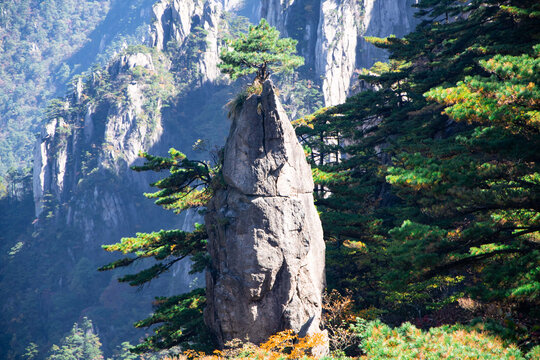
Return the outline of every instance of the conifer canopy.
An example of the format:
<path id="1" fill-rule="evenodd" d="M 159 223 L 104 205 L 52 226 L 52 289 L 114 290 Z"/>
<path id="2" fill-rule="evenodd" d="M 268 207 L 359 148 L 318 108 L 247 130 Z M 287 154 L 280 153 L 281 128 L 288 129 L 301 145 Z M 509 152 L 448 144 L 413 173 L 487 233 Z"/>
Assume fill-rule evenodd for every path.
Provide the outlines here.
<path id="1" fill-rule="evenodd" d="M 250 26 L 247 34 L 242 34 L 236 39 L 228 42 L 228 47 L 224 48 L 220 54 L 220 58 L 223 62 L 218 65 L 222 72 L 229 75 L 233 80 L 252 73 L 256 73 L 256 80 L 262 82 L 269 78 L 271 73 L 290 72 L 295 68 L 304 64 L 304 59 L 294 54 L 296 50 L 297 41 L 290 38 L 279 39 L 280 32 L 277 29 L 269 25 L 265 19 L 261 19 L 260 23 L 255 26 Z"/>

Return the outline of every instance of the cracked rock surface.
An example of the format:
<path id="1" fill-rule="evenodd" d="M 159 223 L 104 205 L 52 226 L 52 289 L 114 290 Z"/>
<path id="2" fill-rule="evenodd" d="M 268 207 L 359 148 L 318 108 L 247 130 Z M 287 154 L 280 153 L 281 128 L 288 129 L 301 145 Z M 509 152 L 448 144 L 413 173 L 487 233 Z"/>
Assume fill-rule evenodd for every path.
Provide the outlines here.
<path id="1" fill-rule="evenodd" d="M 212 261 L 206 278 L 208 303 L 205 312 L 205 322 L 216 334 L 221 345 L 235 338 L 260 343 L 280 330 L 292 329 L 302 336 L 320 332 L 321 298 L 324 287 L 324 246 L 322 226 L 313 202 L 313 184 L 310 168 L 292 127 L 278 99 L 271 81 L 265 81 L 261 95 L 252 95 L 246 100 L 239 115 L 233 122 L 225 149 L 223 170 L 225 189 L 219 190 L 209 204 L 205 220 L 209 236 L 208 248 Z"/>

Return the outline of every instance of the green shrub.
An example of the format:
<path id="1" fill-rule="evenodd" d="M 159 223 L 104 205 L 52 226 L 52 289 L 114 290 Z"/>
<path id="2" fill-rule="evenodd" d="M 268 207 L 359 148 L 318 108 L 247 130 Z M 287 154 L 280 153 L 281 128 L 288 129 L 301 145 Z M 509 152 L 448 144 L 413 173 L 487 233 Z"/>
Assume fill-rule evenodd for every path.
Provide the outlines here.
<path id="1" fill-rule="evenodd" d="M 429 360 L 454 359 L 467 360 L 465 359 L 514 360 L 526 359 L 522 352 L 514 345 L 505 344 L 499 337 L 489 335 L 485 332 L 458 325 L 433 328 L 428 331 L 423 331 L 408 323 L 396 328 L 389 327 L 378 320 L 369 322 L 359 319 L 353 328 L 361 338 L 361 348 L 365 354 L 363 358 L 372 360 L 379 359 L 424 359 Z M 534 348 L 526 357 L 530 359 L 535 358 L 533 352 L 539 353 L 538 349 Z"/>
<path id="2" fill-rule="evenodd" d="M 247 98 L 254 94 L 260 95 L 262 92 L 262 85 L 259 81 L 254 81 L 253 83 L 245 88 L 226 104 L 226 106 L 229 110 L 227 115 L 229 119 L 235 119 L 239 114 Z"/>
<path id="3" fill-rule="evenodd" d="M 534 347 L 527 353 L 526 358 L 529 360 L 535 360 L 540 359 L 540 345 Z"/>

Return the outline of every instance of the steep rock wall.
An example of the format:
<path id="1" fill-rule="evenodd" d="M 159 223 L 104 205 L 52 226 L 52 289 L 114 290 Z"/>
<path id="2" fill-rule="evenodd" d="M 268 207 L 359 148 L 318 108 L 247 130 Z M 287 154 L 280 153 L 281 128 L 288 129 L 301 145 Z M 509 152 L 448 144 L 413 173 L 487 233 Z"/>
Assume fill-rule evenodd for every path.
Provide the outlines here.
<path id="1" fill-rule="evenodd" d="M 223 12 L 223 5 L 220 1 L 214 0 L 175 0 L 171 1 L 165 0 L 161 0 L 152 7 L 154 20 L 150 28 L 150 45 L 158 50 L 166 49 L 168 41 L 175 41 L 180 48 L 184 45 L 189 35 L 193 32 L 195 28 L 202 28 L 206 33 L 206 47 L 199 58 L 198 68 L 205 81 L 215 81 L 219 78 L 220 74 L 217 64 L 219 59 L 219 52 L 218 52 L 220 33 L 220 25 Z"/>
<path id="2" fill-rule="evenodd" d="M 225 147 L 223 171 L 225 189 L 219 190 L 209 204 L 205 220 L 209 236 L 208 249 L 212 260 L 210 269 L 207 273 L 207 306 L 205 310 L 205 321 L 216 334 L 221 345 L 234 338 L 247 339 L 258 344 L 279 330 L 292 329 L 302 335 L 320 332 L 321 298 L 324 287 L 324 256 L 325 248 L 321 224 L 313 202 L 313 183 L 310 168 L 292 127 L 275 93 L 272 82 L 266 81 L 261 95 L 253 95 L 246 100 L 240 114 L 234 121 Z"/>
<path id="3" fill-rule="evenodd" d="M 151 174 L 134 172 L 129 167 L 137 162 L 139 151 L 156 151 L 163 137 L 163 120 L 161 116 L 161 102 L 155 90 L 167 87 L 166 76 L 161 76 L 169 64 L 162 55 L 151 52 L 130 52 L 117 57 L 106 69 L 93 70 L 86 79 L 77 81 L 71 94 L 51 107 L 48 120 L 38 138 L 35 150 L 33 184 L 35 200 L 36 219 L 30 251 L 36 251 L 40 263 L 28 270 L 29 275 L 21 280 L 27 293 L 18 292 L 14 297 L 23 297 L 37 309 L 23 329 L 31 334 L 40 333 L 55 342 L 59 340 L 55 334 L 67 331 L 79 317 L 88 316 L 99 327 L 105 350 L 110 351 L 118 344 L 116 334 L 121 333 L 125 340 L 134 341 L 143 334 L 131 327 L 133 322 L 146 316 L 151 310 L 149 305 L 154 294 L 165 294 L 170 286 L 159 281 L 151 284 L 151 292 L 137 294 L 125 284 L 118 284 L 115 273 L 98 273 L 96 269 L 111 261 L 112 257 L 102 249 L 101 245 L 114 243 L 124 236 L 132 236 L 135 232 L 178 227 L 180 220 L 143 197 L 143 193 L 149 191 L 149 183 L 156 178 Z M 176 271 L 177 277 L 171 290 L 176 293 L 188 290 L 192 279 L 187 277 L 180 263 Z M 41 295 L 45 288 L 52 301 L 43 302 Z M 18 338 L 26 335 L 19 332 Z"/>
<path id="4" fill-rule="evenodd" d="M 94 81 L 87 84 L 88 90 L 78 83 L 76 92 L 57 110 L 57 115 L 44 126 L 35 149 L 33 185 L 36 214 L 39 218 L 45 210 L 67 225 L 80 229 L 87 243 L 96 234 L 95 227 L 99 225 L 114 229 L 137 220 L 135 207 L 126 200 L 115 186 L 103 186 L 103 181 L 123 178 L 124 186 L 132 191 L 144 191 L 150 179 L 141 174 L 127 175 L 138 157 L 139 152 L 148 150 L 157 142 L 162 133 L 160 103 L 151 115 L 145 109 L 147 85 L 142 82 L 132 81 L 123 83 L 123 89 L 116 99 L 111 93 L 100 97 L 94 93 L 99 87 L 98 83 L 107 76 L 110 82 L 120 86 L 118 79 L 125 77 L 136 67 L 145 68 L 150 74 L 156 70 L 151 54 L 138 53 L 120 57 L 105 70 L 94 73 Z M 82 103 L 83 98 L 92 99 Z"/>
<path id="5" fill-rule="evenodd" d="M 418 22 L 414 15 L 414 8 L 411 6 L 419 2 L 416 0 L 364 0 L 364 15 L 362 21 L 362 33 L 366 36 L 370 36 L 383 37 L 391 35 L 402 36 L 412 31 Z M 385 51 L 377 48 L 361 39 L 359 46 L 359 56 L 358 63 L 366 66 L 370 66 L 377 61 L 385 60 L 388 57 Z"/>
<path id="6" fill-rule="evenodd" d="M 317 41 L 317 32 L 319 21 L 320 6 L 321 0 L 262 0 L 260 5 L 259 12 L 260 18 L 265 18 L 271 25 L 276 27 L 280 32 L 282 36 L 291 37 L 299 41 L 297 48 L 298 53 L 305 58 L 306 67 L 311 70 L 315 69 L 316 55 L 315 48 Z"/>
<path id="7" fill-rule="evenodd" d="M 321 5 L 319 26 L 317 31 L 316 56 L 316 72 L 323 78 L 322 91 L 327 105 L 335 105 L 344 102 L 351 86 L 352 77 L 356 66 L 356 55 L 358 39 L 360 32 L 361 11 L 357 0 L 344 0 L 340 1 L 330 0 L 322 0 Z"/>
<path id="8" fill-rule="evenodd" d="M 286 30 L 288 10 L 295 0 L 261 0 L 260 17 L 265 18 L 269 23 L 271 25 L 277 28 L 281 33 L 281 34 L 286 36 Z"/>
<path id="9" fill-rule="evenodd" d="M 326 106 L 335 105 L 343 102 L 355 85 L 356 70 L 372 66 L 374 62 L 386 59 L 386 53 L 365 42 L 362 36 L 377 36 L 382 37 L 391 35 L 402 36 L 413 30 L 415 25 L 414 10 L 411 6 L 418 0 L 365 0 L 361 1 L 349 0 L 262 0 L 259 16 L 267 19 L 287 36 L 293 37 L 299 41 L 299 53 L 306 58 L 306 65 L 310 71 L 314 70 L 316 77 L 322 79 L 321 84 Z M 303 20 L 299 20 L 298 14 L 303 14 Z M 315 7 L 316 14 L 311 13 Z"/>

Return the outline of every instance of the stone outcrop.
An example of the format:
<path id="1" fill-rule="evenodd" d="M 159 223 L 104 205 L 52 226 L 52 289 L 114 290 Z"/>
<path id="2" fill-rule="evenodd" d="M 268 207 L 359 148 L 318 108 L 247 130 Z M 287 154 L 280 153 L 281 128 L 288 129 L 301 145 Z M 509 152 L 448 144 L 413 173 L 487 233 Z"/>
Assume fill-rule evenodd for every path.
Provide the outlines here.
<path id="1" fill-rule="evenodd" d="M 237 338 L 259 343 L 280 330 L 292 329 L 302 335 L 320 332 L 321 297 L 324 286 L 324 256 L 325 248 L 321 224 L 313 202 L 313 183 L 310 168 L 292 127 L 277 97 L 271 81 L 265 81 L 261 95 L 251 95 L 245 102 L 239 115 L 234 121 L 225 147 L 223 170 L 225 188 L 217 191 L 209 204 L 205 218 L 209 237 L 208 248 L 212 261 L 207 276 L 207 305 L 204 318 L 223 346 L 226 341 Z"/>

